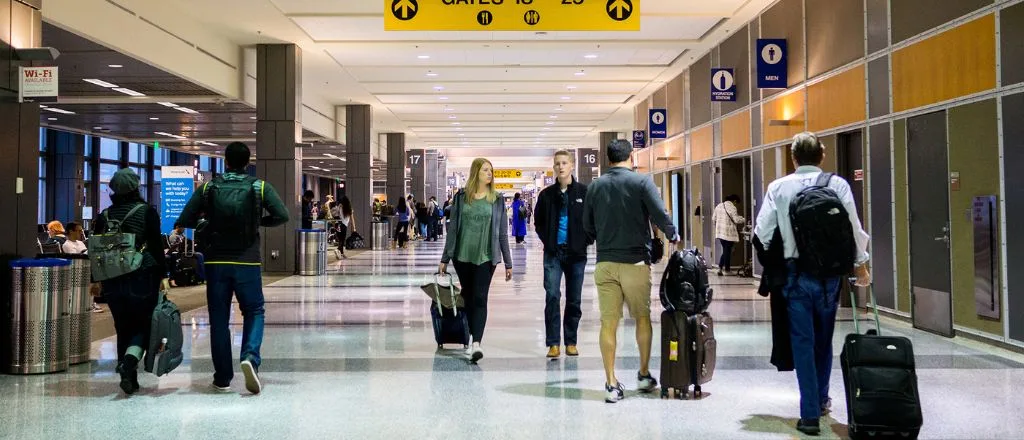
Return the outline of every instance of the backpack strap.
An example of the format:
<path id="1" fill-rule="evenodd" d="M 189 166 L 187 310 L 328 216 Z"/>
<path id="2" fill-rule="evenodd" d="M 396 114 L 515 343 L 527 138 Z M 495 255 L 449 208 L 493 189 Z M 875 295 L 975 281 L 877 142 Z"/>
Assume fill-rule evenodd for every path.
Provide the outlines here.
<path id="1" fill-rule="evenodd" d="M 824 188 L 828 186 L 831 179 L 834 175 L 834 173 L 829 173 L 823 172 L 819 174 L 815 183 L 815 186 Z"/>
<path id="2" fill-rule="evenodd" d="M 143 207 L 146 206 L 144 203 L 139 203 L 134 207 L 121 219 L 120 223 L 122 224 L 128 220 L 133 214 Z"/>

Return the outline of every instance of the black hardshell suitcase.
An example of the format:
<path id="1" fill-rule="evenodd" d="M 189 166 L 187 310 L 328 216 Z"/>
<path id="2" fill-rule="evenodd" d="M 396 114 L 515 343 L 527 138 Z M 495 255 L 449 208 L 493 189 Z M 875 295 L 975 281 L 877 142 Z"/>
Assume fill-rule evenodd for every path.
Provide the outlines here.
<path id="1" fill-rule="evenodd" d="M 470 341 L 470 337 L 467 318 L 464 310 L 457 308 L 446 308 L 435 302 L 431 302 L 431 315 L 433 328 L 436 341 L 439 349 L 442 349 L 444 344 L 462 344 L 464 348 L 469 346 Z"/>
<path id="2" fill-rule="evenodd" d="M 713 320 L 708 313 L 688 315 L 683 312 L 665 310 L 661 316 L 662 335 L 661 368 L 661 398 L 686 399 L 689 393 L 690 385 L 693 385 L 693 398 L 699 398 L 704 395 L 701 386 L 712 379 L 716 361 L 716 344 Z"/>
<path id="3" fill-rule="evenodd" d="M 898 438 L 916 438 L 923 423 L 912 343 L 908 338 L 895 336 L 883 336 L 879 334 L 880 328 L 875 297 L 872 291 L 870 295 L 876 326 L 876 330 L 869 330 L 867 334 L 860 334 L 855 308 L 855 332 L 846 336 L 840 358 L 841 367 L 846 394 L 848 425 L 851 438 L 875 438 L 879 436 L 892 436 Z M 856 287 L 851 289 L 852 304 L 856 307 Z"/>

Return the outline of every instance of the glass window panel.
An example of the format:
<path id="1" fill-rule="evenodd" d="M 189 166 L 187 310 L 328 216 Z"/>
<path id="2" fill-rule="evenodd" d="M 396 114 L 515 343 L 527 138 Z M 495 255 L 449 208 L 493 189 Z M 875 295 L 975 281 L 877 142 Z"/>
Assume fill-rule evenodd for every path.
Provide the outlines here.
<path id="1" fill-rule="evenodd" d="M 141 196 L 144 200 L 148 201 L 148 185 L 141 185 L 140 188 Z"/>
<path id="2" fill-rule="evenodd" d="M 46 151 L 46 128 L 41 127 L 39 130 L 39 151 Z"/>
<path id="3" fill-rule="evenodd" d="M 210 162 L 209 157 L 205 156 L 199 156 L 199 170 L 202 171 L 210 171 Z"/>
<path id="4" fill-rule="evenodd" d="M 46 178 L 46 160 L 44 156 L 40 156 L 39 159 L 39 178 Z"/>
<path id="5" fill-rule="evenodd" d="M 46 214 L 46 203 L 39 203 L 38 207 L 37 216 L 37 222 L 40 224 L 44 224 L 48 222 Z M 40 196 L 40 200 L 46 200 L 45 194 L 46 190 L 46 179 L 39 179 L 38 184 L 38 188 Z"/>
<path id="6" fill-rule="evenodd" d="M 154 147 L 154 166 L 160 166 L 167 165 L 169 161 L 169 151 L 158 147 Z"/>
<path id="7" fill-rule="evenodd" d="M 216 158 L 217 169 L 216 169 L 218 174 L 223 174 L 225 171 L 224 159 L 222 159 L 218 158 L 217 160 Z"/>
<path id="8" fill-rule="evenodd" d="M 162 172 L 160 169 L 154 169 L 153 174 L 153 183 L 157 183 L 161 182 Z"/>
<path id="9" fill-rule="evenodd" d="M 99 210 L 94 212 L 96 216 L 101 212 L 107 208 L 111 206 L 112 202 L 110 198 L 111 192 L 106 186 L 101 190 L 99 204 Z"/>
<path id="10" fill-rule="evenodd" d="M 93 147 L 92 143 L 93 137 L 91 136 L 85 136 L 85 158 L 89 158 L 93 157 Z"/>
<path id="11" fill-rule="evenodd" d="M 109 183 L 113 175 L 117 172 L 118 168 L 117 164 L 104 163 L 99 164 L 99 181 L 105 189 L 107 183 Z"/>
<path id="12" fill-rule="evenodd" d="M 140 184 L 144 185 L 148 183 L 148 174 L 146 169 L 141 167 L 132 167 L 133 171 L 140 177 Z"/>
<path id="13" fill-rule="evenodd" d="M 83 162 L 83 179 L 87 182 L 88 182 L 92 180 L 92 168 L 91 163 L 87 160 Z"/>
<path id="14" fill-rule="evenodd" d="M 100 158 L 110 160 L 120 160 L 120 144 L 117 140 L 105 138 L 101 138 L 100 145 Z"/>
<path id="15" fill-rule="evenodd" d="M 134 163 L 144 164 L 146 159 L 145 156 L 145 152 L 143 148 L 143 145 L 135 143 L 129 143 L 129 162 Z"/>

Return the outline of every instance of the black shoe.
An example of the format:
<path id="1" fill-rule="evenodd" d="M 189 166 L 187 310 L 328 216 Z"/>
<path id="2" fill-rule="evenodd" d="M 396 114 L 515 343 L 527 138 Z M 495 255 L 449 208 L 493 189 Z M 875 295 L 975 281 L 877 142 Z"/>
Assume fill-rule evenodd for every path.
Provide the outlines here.
<path id="1" fill-rule="evenodd" d="M 821 413 L 823 416 L 828 414 L 831 412 L 832 402 L 832 398 L 828 398 L 822 403 L 821 408 Z"/>
<path id="2" fill-rule="evenodd" d="M 637 375 L 638 385 L 637 387 L 639 392 L 644 393 L 651 393 L 657 389 L 658 383 L 656 379 L 649 373 L 645 375 L 638 372 Z"/>
<path id="3" fill-rule="evenodd" d="M 125 355 L 124 359 L 120 362 L 118 364 L 115 370 L 120 376 L 120 387 L 125 394 L 129 395 L 133 394 L 139 390 L 139 385 L 137 379 L 137 371 L 138 359 L 130 355 Z"/>
<path id="4" fill-rule="evenodd" d="M 800 419 L 797 424 L 796 429 L 801 432 L 807 435 L 812 436 L 818 436 L 820 433 L 819 419 L 809 419 L 811 420 Z"/>
<path id="5" fill-rule="evenodd" d="M 722 270 L 720 270 L 717 272 L 717 276 L 721 277 L 722 275 L 723 277 L 723 273 Z"/>

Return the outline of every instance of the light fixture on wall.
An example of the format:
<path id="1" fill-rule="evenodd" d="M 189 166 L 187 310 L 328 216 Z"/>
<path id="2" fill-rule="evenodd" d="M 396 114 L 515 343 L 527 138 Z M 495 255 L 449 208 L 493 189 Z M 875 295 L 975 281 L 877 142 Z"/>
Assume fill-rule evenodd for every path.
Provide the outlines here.
<path id="1" fill-rule="evenodd" d="M 769 126 L 795 126 L 802 125 L 804 121 L 798 120 L 776 119 L 771 119 L 768 123 Z"/>

